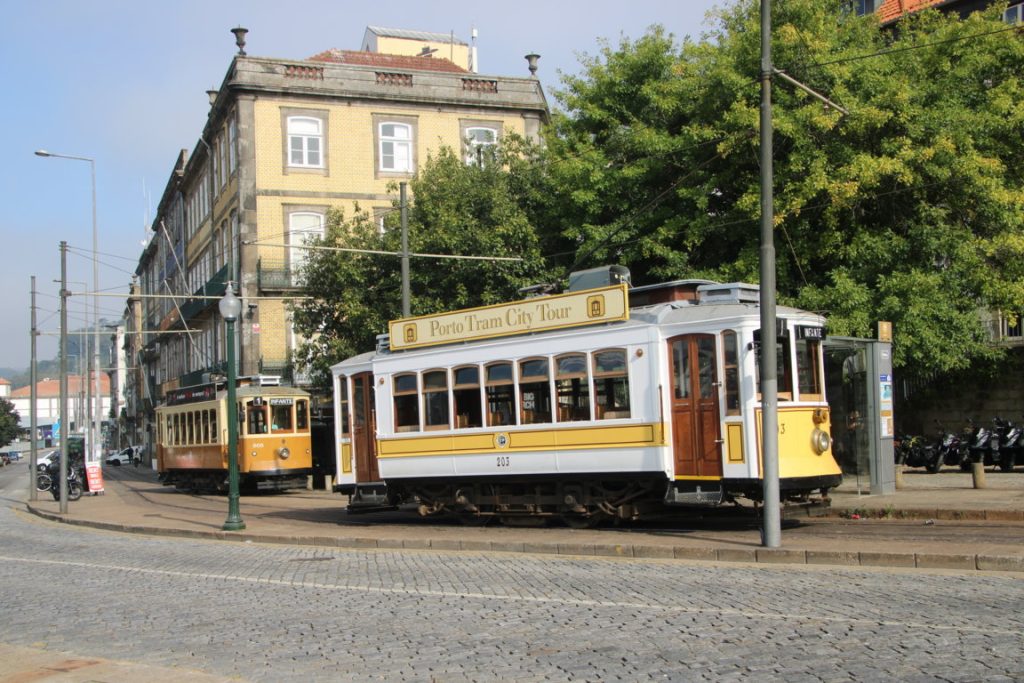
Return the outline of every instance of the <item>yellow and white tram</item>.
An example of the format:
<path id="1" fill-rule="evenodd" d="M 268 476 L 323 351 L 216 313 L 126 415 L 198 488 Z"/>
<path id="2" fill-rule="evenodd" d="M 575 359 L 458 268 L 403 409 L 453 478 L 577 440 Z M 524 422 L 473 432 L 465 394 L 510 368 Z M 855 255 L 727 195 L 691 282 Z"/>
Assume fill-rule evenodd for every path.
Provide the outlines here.
<path id="1" fill-rule="evenodd" d="M 349 494 L 352 511 L 416 503 L 423 514 L 452 510 L 472 519 L 560 516 L 571 524 L 586 524 L 609 516 L 632 518 L 673 505 L 716 504 L 742 496 L 757 500 L 761 494 L 760 404 L 757 359 L 760 325 L 756 286 L 684 281 L 631 289 L 620 284 L 494 306 L 391 322 L 389 339 L 378 350 L 350 358 L 333 367 L 337 450 L 337 491 Z M 779 473 L 783 499 L 803 501 L 840 483 L 841 472 L 832 455 L 821 346 L 825 320 L 814 313 L 778 306 Z"/>
<path id="2" fill-rule="evenodd" d="M 297 388 L 264 385 L 261 378 L 241 378 L 236 392 L 238 425 L 238 465 L 241 485 L 245 488 L 278 490 L 305 487 L 312 470 L 309 394 Z M 188 490 L 226 490 L 228 467 L 228 410 L 226 384 L 217 383 L 179 389 L 168 392 L 165 403 L 156 409 L 158 430 L 157 463 L 160 480 L 165 484 Z"/>

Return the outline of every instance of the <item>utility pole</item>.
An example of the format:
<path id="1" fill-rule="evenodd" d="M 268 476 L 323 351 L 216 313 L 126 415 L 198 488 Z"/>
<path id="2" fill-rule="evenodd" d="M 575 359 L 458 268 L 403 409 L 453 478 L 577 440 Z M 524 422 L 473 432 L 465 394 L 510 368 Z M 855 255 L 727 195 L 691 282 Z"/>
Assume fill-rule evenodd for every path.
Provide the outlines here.
<path id="1" fill-rule="evenodd" d="M 762 402 L 763 504 L 762 546 L 775 549 L 781 545 L 781 530 L 778 453 L 778 413 L 776 303 L 776 260 L 773 236 L 774 223 L 773 200 L 773 125 L 771 107 L 771 81 L 773 73 L 771 55 L 771 0 L 761 0 L 761 93 L 760 126 L 761 192 L 760 300 L 760 365 Z"/>
<path id="2" fill-rule="evenodd" d="M 67 248 L 67 241 L 60 241 L 61 263 L 60 322 L 60 430 L 61 452 L 59 463 L 59 482 L 54 482 L 50 485 L 59 484 L 59 510 L 61 514 L 68 514 L 68 489 L 67 485 L 68 465 L 68 440 L 69 432 L 67 403 L 68 397 L 67 354 L 67 268 L 66 264 Z"/>
<path id="3" fill-rule="evenodd" d="M 408 230 L 407 187 L 407 183 L 402 181 L 400 187 L 401 244 L 402 312 L 403 318 L 411 317 L 411 305 L 409 261 Z"/>
<path id="4" fill-rule="evenodd" d="M 37 400 L 37 339 L 36 296 L 36 277 L 31 275 L 31 318 L 30 341 L 30 437 L 31 441 L 30 450 L 30 501 L 38 501 L 38 492 L 36 488 L 37 480 L 38 445 Z"/>

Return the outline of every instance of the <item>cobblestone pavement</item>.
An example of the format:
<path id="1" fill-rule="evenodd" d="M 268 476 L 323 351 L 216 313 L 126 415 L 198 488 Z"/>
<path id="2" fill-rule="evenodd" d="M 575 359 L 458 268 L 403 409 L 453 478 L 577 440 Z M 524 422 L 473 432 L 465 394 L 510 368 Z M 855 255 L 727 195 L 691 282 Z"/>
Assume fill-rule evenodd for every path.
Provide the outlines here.
<path id="1" fill-rule="evenodd" d="M 184 540 L 118 534 L 56 524 L 31 517 L 5 500 L 0 508 L 0 617 L 4 643 L 259 681 L 494 681 L 721 680 L 850 681 L 854 680 L 971 681 L 1024 680 L 1024 579 L 1011 575 L 695 564 L 660 561 L 415 551 L 351 550 Z"/>

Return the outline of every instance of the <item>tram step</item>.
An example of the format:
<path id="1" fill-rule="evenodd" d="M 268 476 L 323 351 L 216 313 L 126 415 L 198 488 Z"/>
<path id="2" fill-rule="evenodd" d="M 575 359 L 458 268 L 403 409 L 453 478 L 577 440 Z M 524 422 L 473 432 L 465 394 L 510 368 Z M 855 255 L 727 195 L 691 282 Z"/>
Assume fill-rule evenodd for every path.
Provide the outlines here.
<path id="1" fill-rule="evenodd" d="M 666 505 L 716 505 L 721 504 L 724 498 L 724 489 L 720 484 L 710 483 L 699 484 L 687 482 L 682 482 L 669 485 L 664 501 Z"/>

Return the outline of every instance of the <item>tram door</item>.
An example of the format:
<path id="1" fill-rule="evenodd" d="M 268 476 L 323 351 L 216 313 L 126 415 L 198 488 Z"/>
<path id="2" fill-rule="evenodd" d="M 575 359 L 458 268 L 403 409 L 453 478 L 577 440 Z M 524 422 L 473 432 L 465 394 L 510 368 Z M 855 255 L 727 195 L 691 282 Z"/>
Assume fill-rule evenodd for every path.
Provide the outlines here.
<path id="1" fill-rule="evenodd" d="M 367 372 L 353 375 L 352 413 L 353 411 L 352 440 L 356 468 L 356 480 L 358 483 L 380 481 L 375 438 L 376 431 L 374 386 L 372 373 Z"/>
<path id="2" fill-rule="evenodd" d="M 718 400 L 718 384 L 716 376 L 717 361 L 714 335 L 694 334 L 668 339 L 672 379 L 672 421 L 675 476 L 689 476 L 710 477 L 722 475 L 720 418 Z"/>

